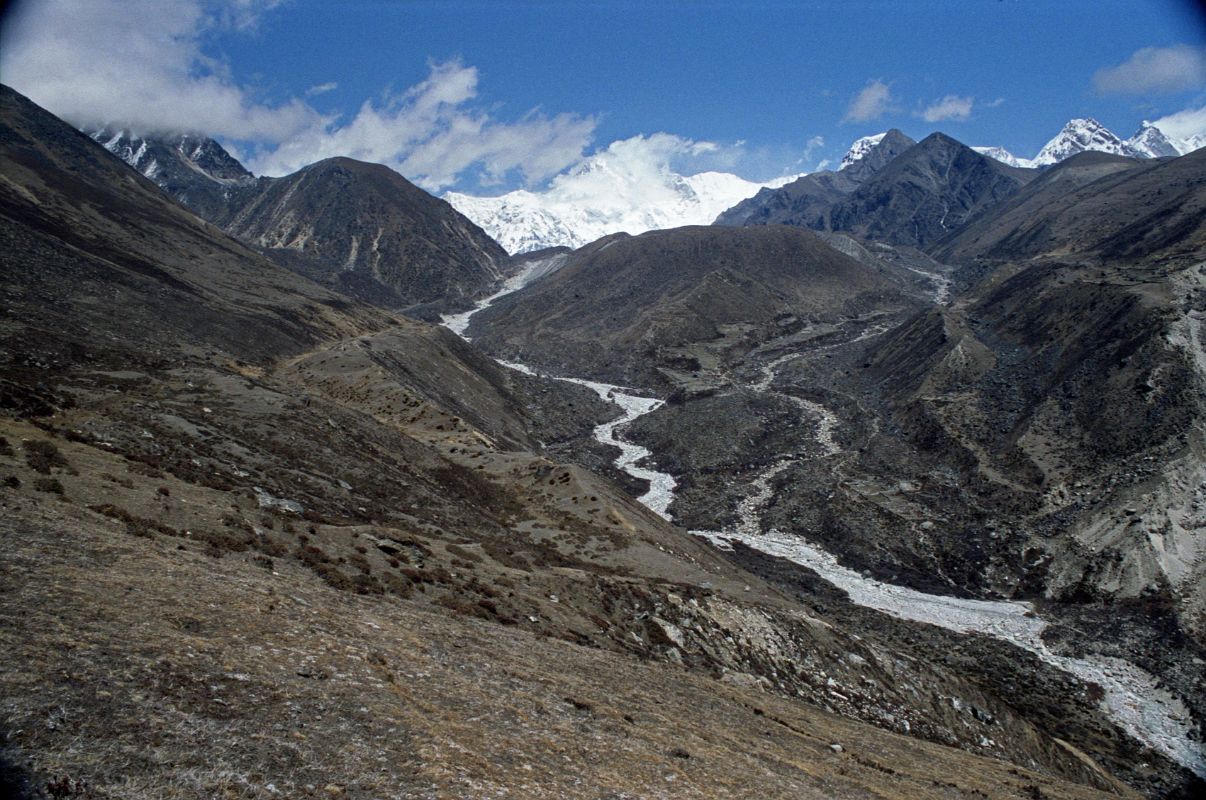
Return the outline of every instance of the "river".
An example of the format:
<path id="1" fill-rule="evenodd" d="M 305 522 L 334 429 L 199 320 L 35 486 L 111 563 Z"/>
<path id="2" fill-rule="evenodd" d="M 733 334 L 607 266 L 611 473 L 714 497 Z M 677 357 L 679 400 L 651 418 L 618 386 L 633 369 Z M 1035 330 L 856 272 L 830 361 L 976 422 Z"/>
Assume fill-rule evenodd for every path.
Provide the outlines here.
<path id="1" fill-rule="evenodd" d="M 782 394 L 801 409 L 803 424 L 820 447 L 819 456 L 808 449 L 776 460 L 751 481 L 749 494 L 738 503 L 738 520 L 731 530 L 690 532 L 723 550 L 732 550 L 732 541 L 801 565 L 847 593 L 852 602 L 904 620 L 933 625 L 964 634 L 981 634 L 1004 640 L 1035 654 L 1043 661 L 1105 690 L 1101 708 L 1126 733 L 1206 779 L 1206 757 L 1200 744 L 1192 740 L 1190 714 L 1182 700 L 1160 686 L 1155 676 L 1124 660 L 1104 657 L 1074 658 L 1052 652 L 1041 639 L 1047 624 L 1027 602 L 975 600 L 923 593 L 906 587 L 880 582 L 842 566 L 836 557 L 800 535 L 762 527 L 761 514 L 774 491 L 773 479 L 800 459 L 834 457 L 842 452 L 833 435 L 840 420 L 822 404 Z M 616 432 L 634 420 L 663 406 L 663 400 L 643 396 L 627 388 L 583 379 L 545 376 L 585 386 L 622 408 L 623 416 L 594 428 L 595 439 L 622 451 L 614 465 L 629 475 L 648 482 L 650 489 L 637 500 L 669 521 L 668 509 L 673 500 L 677 481 L 670 475 L 639 464 L 653 454 L 645 448 L 622 439 Z M 531 262 L 498 291 L 468 311 L 444 317 L 442 323 L 465 339 L 471 316 L 528 283 L 559 268 L 566 256 L 560 255 Z M 771 392 L 778 367 L 801 354 L 792 352 L 764 366 L 758 379 L 747 386 L 754 391 Z M 525 365 L 500 361 L 504 365 L 528 374 L 540 374 Z"/>

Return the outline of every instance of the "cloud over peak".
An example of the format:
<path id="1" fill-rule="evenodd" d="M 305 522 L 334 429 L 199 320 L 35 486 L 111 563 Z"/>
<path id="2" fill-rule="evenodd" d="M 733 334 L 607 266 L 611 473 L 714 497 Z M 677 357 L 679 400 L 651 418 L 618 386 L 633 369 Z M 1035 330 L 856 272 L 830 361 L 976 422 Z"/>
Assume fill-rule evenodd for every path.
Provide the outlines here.
<path id="1" fill-rule="evenodd" d="M 515 121 L 502 121 L 477 104 L 478 71 L 457 61 L 430 64 L 427 78 L 413 87 L 376 103 L 367 100 L 351 120 L 322 114 L 300 96 L 272 104 L 232 79 L 226 64 L 204 52 L 202 37 L 213 29 L 252 30 L 263 13 L 281 0 L 90 0 L 86 3 L 45 0 L 22 5 L 6 23 L 0 49 L 0 66 L 6 82 L 52 112 L 80 126 L 119 125 L 142 133 L 197 132 L 240 143 L 252 169 L 262 174 L 281 174 L 329 156 L 342 155 L 387 164 L 429 189 L 442 189 L 470 172 L 489 184 L 515 172 L 527 181 L 543 181 L 580 159 L 596 128 L 595 118 L 574 114 L 545 115 L 534 109 Z M 334 83 L 313 86 L 303 94 L 308 98 L 336 88 Z M 101 54 L 98 42 L 108 43 Z"/>
<path id="2" fill-rule="evenodd" d="M 880 79 L 873 79 L 861 90 L 852 99 L 842 122 L 867 122 L 880 118 L 888 112 L 891 106 L 892 99 L 890 87 Z"/>
<path id="3" fill-rule="evenodd" d="M 955 95 L 945 95 L 916 114 L 926 121 L 931 123 L 943 121 L 963 121 L 969 119 L 973 109 L 974 101 L 973 97 L 963 97 Z"/>
<path id="4" fill-rule="evenodd" d="M 293 171 L 317 160 L 340 155 L 389 165 L 432 191 L 453 185 L 463 173 L 475 169 L 480 181 L 487 184 L 500 182 L 514 170 L 528 182 L 540 182 L 580 159 L 596 125 L 595 119 L 567 113 L 549 117 L 533 110 L 515 122 L 501 122 L 471 104 L 477 98 L 478 70 L 457 61 L 431 64 L 427 79 L 399 94 L 387 97 L 379 102 L 365 101 L 351 121 L 314 126 L 251 156 L 251 167 L 265 174 L 281 174 Z"/>
<path id="5" fill-rule="evenodd" d="M 1155 93 L 1174 93 L 1206 86 L 1206 48 L 1184 45 L 1177 45 L 1168 47 L 1148 47 L 1139 49 L 1125 61 L 1117 66 L 1099 69 L 1094 75 L 1094 84 L 1098 91 L 1105 93 L 1140 94 Z"/>

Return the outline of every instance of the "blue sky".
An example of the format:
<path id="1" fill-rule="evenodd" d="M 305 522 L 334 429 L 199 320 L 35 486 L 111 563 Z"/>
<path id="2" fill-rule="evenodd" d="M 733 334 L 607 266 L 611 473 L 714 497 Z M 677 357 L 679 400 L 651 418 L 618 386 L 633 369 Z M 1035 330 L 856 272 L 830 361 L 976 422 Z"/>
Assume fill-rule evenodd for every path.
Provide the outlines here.
<path id="1" fill-rule="evenodd" d="M 1170 118 L 1184 132 L 1206 128 L 1206 31 L 1197 5 L 1183 0 L 1110 0 L 1047 2 L 1020 0 L 793 2 L 420 2 L 281 0 L 26 0 L 5 18 L 0 58 L 2 80 L 79 124 L 127 122 L 139 127 L 190 128 L 215 134 L 260 172 L 279 173 L 329 155 L 347 154 L 390 164 L 428 188 L 496 193 L 522 184 L 537 186 L 591 152 L 618 140 L 666 132 L 679 144 L 658 152 L 681 170 L 719 168 L 760 180 L 836 161 L 854 138 L 895 126 L 916 138 L 940 129 L 969 144 L 1001 146 L 1030 157 L 1072 116 L 1093 116 L 1125 138 L 1145 119 Z"/>

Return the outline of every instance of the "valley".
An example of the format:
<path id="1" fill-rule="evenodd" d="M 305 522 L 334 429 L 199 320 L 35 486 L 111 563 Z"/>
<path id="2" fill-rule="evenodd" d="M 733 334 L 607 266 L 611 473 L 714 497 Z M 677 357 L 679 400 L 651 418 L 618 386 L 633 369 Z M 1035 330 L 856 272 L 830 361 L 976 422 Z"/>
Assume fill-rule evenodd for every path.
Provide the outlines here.
<path id="1" fill-rule="evenodd" d="M 812 428 L 811 441 L 796 455 L 782 458 L 760 471 L 747 486 L 748 494 L 736 504 L 736 522 L 730 530 L 691 530 L 720 549 L 732 551 L 733 542 L 805 567 L 850 596 L 850 601 L 904 620 L 932 625 L 963 634 L 983 634 L 1035 653 L 1043 661 L 1087 683 L 1102 687 L 1108 717 L 1129 734 L 1202 778 L 1206 778 L 1206 756 L 1199 745 L 1183 700 L 1163 687 L 1158 679 L 1132 664 L 1116 658 L 1080 659 L 1054 653 L 1042 639 L 1047 624 L 1029 603 L 965 599 L 943 595 L 934 595 L 879 581 L 842 566 L 836 557 L 802 537 L 763 527 L 762 512 L 772 496 L 774 480 L 798 459 L 837 457 L 843 450 L 834 441 L 834 429 L 839 423 L 835 414 L 820 404 L 789 395 L 781 395 L 801 409 L 800 429 Z M 650 487 L 637 501 L 667 519 L 676 483 L 672 475 L 637 465 L 655 454 L 616 436 L 616 430 L 664 406 L 660 400 L 635 396 L 620 387 L 564 376 L 555 379 L 587 386 L 623 410 L 624 416 L 595 428 L 594 435 L 600 444 L 621 450 L 614 466 Z M 472 316 L 549 271 L 544 262 L 537 261 L 525 274 L 466 313 L 445 318 L 443 324 L 463 336 Z M 747 386 L 751 391 L 768 393 L 777 376 L 776 369 L 787 361 L 812 355 L 814 351 L 783 355 L 760 366 L 760 378 Z M 845 342 L 825 345 L 824 349 L 851 346 L 886 332 L 884 328 L 870 328 Z M 947 280 L 928 274 L 935 283 L 934 303 L 946 301 Z M 530 374 L 536 374 L 524 364 L 501 362 L 505 366 Z M 770 352 L 780 349 L 772 341 L 763 347 Z"/>
<path id="2" fill-rule="evenodd" d="M 1011 166 L 937 132 L 918 142 L 896 131 L 860 140 L 841 168 L 762 188 L 709 223 L 605 237 L 512 256 L 457 210 L 382 165 L 331 157 L 279 178 L 256 178 L 211 139 L 146 140 L 112 129 L 86 136 L 6 87 L 0 90 L 0 241 L 5 251 L 0 388 L 0 649 L 0 787 L 24 797 L 917 797 L 1195 797 L 1206 780 L 1206 542 L 1206 217 L 1206 149 L 1174 157 L 1070 151 L 1048 165 Z"/>

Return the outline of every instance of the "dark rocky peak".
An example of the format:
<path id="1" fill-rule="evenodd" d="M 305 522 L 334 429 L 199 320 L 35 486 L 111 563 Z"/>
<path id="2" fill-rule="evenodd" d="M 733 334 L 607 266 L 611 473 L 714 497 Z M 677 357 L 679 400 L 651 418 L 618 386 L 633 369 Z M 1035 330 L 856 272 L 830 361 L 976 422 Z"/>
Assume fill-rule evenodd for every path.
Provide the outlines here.
<path id="1" fill-rule="evenodd" d="M 214 221 L 229 232 L 261 248 L 292 269 L 366 301 L 397 309 L 432 303 L 431 313 L 463 304 L 495 287 L 511 263 L 504 249 L 444 200 L 434 197 L 386 166 L 339 157 L 322 160 L 282 178 L 264 178 Z"/>
<path id="2" fill-rule="evenodd" d="M 783 224 L 820 230 L 829 230 L 829 208 L 885 167 L 899 155 L 916 143 L 896 128 L 885 133 L 857 140 L 844 158 L 839 171 L 821 171 L 803 176 L 777 189 L 762 189 L 753 197 L 742 201 L 718 216 L 714 224 L 732 226 Z"/>
<path id="3" fill-rule="evenodd" d="M 217 142 L 211 138 L 189 133 L 142 135 L 127 129 L 107 127 L 88 133 L 94 140 L 156 184 L 170 196 L 204 218 L 210 219 L 220 215 L 233 190 L 249 186 L 255 182 L 255 176 Z"/>
<path id="4" fill-rule="evenodd" d="M 924 247 L 957 228 L 973 215 L 1011 195 L 1033 178 L 1036 171 L 1010 167 L 980 154 L 945 134 L 935 132 L 901 154 L 829 210 L 828 228 L 891 244 Z"/>
<path id="5" fill-rule="evenodd" d="M 879 141 L 866 149 L 864 153 L 848 161 L 844 159 L 841 171 L 854 181 L 860 182 L 865 181 L 888 165 L 897 157 L 917 143 L 898 129 L 893 128 L 883 134 Z M 848 159 L 853 153 L 847 155 Z"/>
<path id="6" fill-rule="evenodd" d="M 153 181 L 158 176 L 173 173 L 181 166 L 193 173 L 218 183 L 244 183 L 254 180 L 254 175 L 214 139 L 192 133 L 178 134 L 140 135 L 129 130 L 106 127 L 88 134 L 96 141 Z"/>

